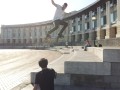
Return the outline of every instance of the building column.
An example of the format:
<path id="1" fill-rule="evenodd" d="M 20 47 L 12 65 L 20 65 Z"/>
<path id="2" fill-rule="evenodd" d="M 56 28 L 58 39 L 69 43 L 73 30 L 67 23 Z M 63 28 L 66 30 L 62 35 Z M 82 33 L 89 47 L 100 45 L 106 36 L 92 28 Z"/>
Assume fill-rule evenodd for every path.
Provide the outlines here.
<path id="1" fill-rule="evenodd" d="M 12 32 L 8 32 L 9 29 L 2 29 L 4 30 L 3 33 L 4 34 L 3 37 L 4 42 L 3 40 L 4 44 L 8 44 L 7 43 L 8 34 L 10 37 L 11 33 Z"/>
<path id="2" fill-rule="evenodd" d="M 76 29 L 75 36 L 75 42 L 77 42 L 78 34 L 78 24 L 79 18 L 77 16 L 75 19 L 75 25 Z"/>
<path id="3" fill-rule="evenodd" d="M 34 38 L 35 40 L 34 35 L 34 28 L 32 26 L 31 31 L 31 35 L 32 43 L 34 43 Z"/>
<path id="4" fill-rule="evenodd" d="M 82 15 L 82 41 L 85 41 L 85 15 Z"/>
<path id="5" fill-rule="evenodd" d="M 89 36 L 89 40 L 93 40 L 94 35 L 92 31 L 92 11 L 90 11 L 89 14 L 89 24 L 90 28 L 88 29 L 90 29 Z"/>
<path id="6" fill-rule="evenodd" d="M 18 32 L 19 28 L 16 28 L 16 43 L 18 44 L 19 43 L 18 38 Z"/>
<path id="7" fill-rule="evenodd" d="M 4 41 L 4 30 L 5 30 L 2 26 L 1 29 L 1 42 L 3 45 Z"/>
<path id="8" fill-rule="evenodd" d="M 40 42 L 40 31 L 39 33 L 40 27 L 36 27 L 37 37 L 37 43 L 39 46 Z"/>
<path id="9" fill-rule="evenodd" d="M 20 28 L 21 36 L 21 43 L 23 43 L 24 35 L 23 28 Z"/>
<path id="10" fill-rule="evenodd" d="M 106 30 L 106 34 L 105 39 L 109 39 L 110 37 L 110 28 L 111 24 L 110 17 L 110 1 L 107 1 L 106 4 L 106 17 L 107 21 Z"/>
<path id="11" fill-rule="evenodd" d="M 72 40 L 71 36 L 72 38 L 72 32 L 71 34 L 72 30 L 72 20 L 69 20 L 68 25 L 69 38 L 69 40 L 67 41 L 71 42 Z"/>
<path id="12" fill-rule="evenodd" d="M 13 38 L 12 40 L 12 34 L 13 30 L 12 29 L 8 29 L 7 34 L 8 34 L 6 40 L 6 44 L 7 42 L 7 38 L 10 38 L 10 44 L 14 43 L 12 42 Z"/>
<path id="13" fill-rule="evenodd" d="M 97 40 L 98 40 L 102 39 L 100 37 L 101 32 L 100 34 L 101 26 L 101 11 L 99 6 L 97 9 Z"/>
<path id="14" fill-rule="evenodd" d="M 28 44 L 30 40 L 29 36 L 30 37 L 29 35 L 29 31 L 30 31 L 28 27 L 27 27 L 25 31 L 26 31 L 26 43 Z"/>
<path id="15" fill-rule="evenodd" d="M 117 0 L 117 33 L 116 37 L 120 37 L 120 9 L 119 11 L 120 7 L 120 0 Z"/>
<path id="16" fill-rule="evenodd" d="M 70 32 L 68 26 L 70 25 L 68 25 L 66 29 L 67 29 L 66 32 L 67 42 L 69 42 L 69 34 Z M 69 21 L 66 22 L 69 23 Z"/>

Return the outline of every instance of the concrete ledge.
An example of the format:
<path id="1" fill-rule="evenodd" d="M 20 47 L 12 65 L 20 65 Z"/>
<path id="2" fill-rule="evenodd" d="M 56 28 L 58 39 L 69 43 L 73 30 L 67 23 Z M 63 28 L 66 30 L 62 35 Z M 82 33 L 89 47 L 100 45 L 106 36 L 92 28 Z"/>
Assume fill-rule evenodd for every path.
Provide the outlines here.
<path id="1" fill-rule="evenodd" d="M 92 47 L 87 47 L 87 51 L 93 53 L 97 56 L 102 60 L 103 60 L 103 49 L 102 48 Z"/>
<path id="2" fill-rule="evenodd" d="M 104 61 L 115 62 L 120 62 L 120 49 L 104 49 L 103 54 L 103 59 Z"/>
<path id="3" fill-rule="evenodd" d="M 57 74 L 57 78 L 56 78 L 54 83 L 56 84 L 54 85 L 70 85 L 70 75 L 68 74 Z"/>
<path id="4" fill-rule="evenodd" d="M 57 85 L 70 85 L 70 75 L 68 74 L 57 74 L 57 77 L 54 82 L 56 86 Z M 31 82 L 32 84 L 35 83 L 35 77 L 37 72 L 32 72 L 31 75 Z"/>
<path id="5" fill-rule="evenodd" d="M 96 75 L 111 75 L 111 63 L 106 62 L 102 63 L 104 62 L 79 62 L 75 61 L 77 62 L 71 61 L 66 61 L 65 63 L 64 70 L 65 68 L 65 73 L 74 74 L 81 74 Z"/>
<path id="6" fill-rule="evenodd" d="M 89 47 L 87 48 L 88 52 L 94 53 L 96 55 L 101 59 L 102 59 L 104 63 L 104 61 L 107 62 L 120 62 L 120 54 L 119 56 L 120 52 L 120 49 L 116 48 L 103 48 L 93 47 Z"/>

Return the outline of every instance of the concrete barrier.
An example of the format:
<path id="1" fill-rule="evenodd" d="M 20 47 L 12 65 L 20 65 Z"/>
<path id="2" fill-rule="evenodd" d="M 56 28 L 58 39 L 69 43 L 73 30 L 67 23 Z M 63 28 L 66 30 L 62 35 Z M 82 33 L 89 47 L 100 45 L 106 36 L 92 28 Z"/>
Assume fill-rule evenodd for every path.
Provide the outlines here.
<path id="1" fill-rule="evenodd" d="M 92 47 L 88 47 L 87 51 L 88 49 L 88 53 L 89 52 L 93 53 L 99 57 L 99 58 L 103 60 L 103 62 L 120 62 L 120 49 L 110 48 L 104 48 Z"/>
<path id="2" fill-rule="evenodd" d="M 64 67 L 65 73 L 74 74 L 81 74 L 96 75 L 111 75 L 111 63 L 107 62 L 101 63 L 103 62 L 83 62 L 75 61 L 77 62 L 71 61 L 66 61 Z"/>

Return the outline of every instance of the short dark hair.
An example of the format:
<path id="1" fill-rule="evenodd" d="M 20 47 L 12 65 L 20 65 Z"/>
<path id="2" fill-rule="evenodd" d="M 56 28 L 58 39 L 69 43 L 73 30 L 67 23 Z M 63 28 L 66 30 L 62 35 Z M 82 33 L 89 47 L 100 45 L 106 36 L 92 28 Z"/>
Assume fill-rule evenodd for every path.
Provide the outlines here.
<path id="1" fill-rule="evenodd" d="M 48 60 L 44 58 L 41 58 L 39 62 L 39 66 L 42 68 L 46 68 L 48 64 Z"/>
<path id="2" fill-rule="evenodd" d="M 66 6 L 68 6 L 68 4 L 66 3 L 63 4 Z"/>

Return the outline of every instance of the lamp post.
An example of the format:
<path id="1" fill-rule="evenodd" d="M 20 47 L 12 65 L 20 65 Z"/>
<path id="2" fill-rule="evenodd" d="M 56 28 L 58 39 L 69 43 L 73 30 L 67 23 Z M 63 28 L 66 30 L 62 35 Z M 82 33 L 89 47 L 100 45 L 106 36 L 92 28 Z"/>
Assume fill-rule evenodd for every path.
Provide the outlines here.
<path id="1" fill-rule="evenodd" d="M 94 21 L 94 23 L 97 18 L 96 18 L 96 16 L 92 16 L 92 21 Z M 94 42 L 94 46 L 96 46 L 96 44 L 95 44 L 95 28 L 94 28 L 94 40 L 93 41 Z M 95 26 L 94 26 L 95 27 Z"/>

